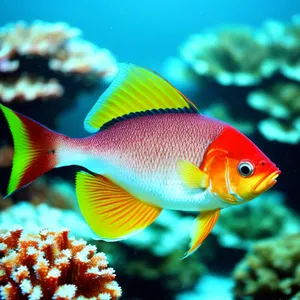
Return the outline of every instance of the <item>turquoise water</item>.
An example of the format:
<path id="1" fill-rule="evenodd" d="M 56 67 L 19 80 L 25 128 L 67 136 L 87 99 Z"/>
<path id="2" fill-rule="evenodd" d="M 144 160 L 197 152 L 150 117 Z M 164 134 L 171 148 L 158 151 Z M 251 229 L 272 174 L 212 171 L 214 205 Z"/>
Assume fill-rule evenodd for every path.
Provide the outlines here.
<path id="1" fill-rule="evenodd" d="M 180 260 L 188 248 L 193 221 L 198 212 L 164 211 L 153 224 L 137 235 L 124 241 L 113 243 L 97 241 L 83 217 L 78 206 L 74 182 L 75 174 L 82 167 L 74 166 L 52 170 L 6 199 L 2 199 L 6 192 L 12 165 L 13 141 L 4 116 L 0 115 L 0 232 L 2 235 L 19 223 L 29 233 L 35 234 L 45 227 L 54 230 L 70 229 L 70 236 L 85 240 L 107 254 L 110 267 L 115 268 L 116 280 L 123 290 L 122 299 L 181 299 L 221 300 L 230 299 L 297 299 L 300 295 L 299 256 L 300 232 L 298 190 L 300 174 L 299 148 L 300 142 L 300 5 L 295 1 L 228 1 L 210 1 L 204 4 L 197 1 L 153 1 L 149 3 L 138 1 L 53 1 L 48 3 L 40 1 L 12 1 L 3 0 L 1 4 L 0 35 L 0 103 L 38 121 L 54 130 L 72 137 L 89 136 L 83 126 L 85 117 L 99 97 L 118 73 L 118 63 L 132 63 L 160 73 L 197 105 L 201 113 L 227 122 L 249 137 L 282 171 L 277 183 L 273 188 L 249 203 L 224 209 L 212 232 L 197 251 L 188 258 Z M 66 23 L 59 30 L 54 25 L 59 22 Z M 33 24 L 39 24 L 39 29 L 31 30 Z M 3 288 L 8 283 L 3 280 L 0 284 Z M 69 277 L 66 284 L 74 284 Z M 1 298 L 6 299 L 1 287 Z M 40 162 L 35 167 L 40 170 Z M 0 268 L 5 263 L 1 259 Z"/>

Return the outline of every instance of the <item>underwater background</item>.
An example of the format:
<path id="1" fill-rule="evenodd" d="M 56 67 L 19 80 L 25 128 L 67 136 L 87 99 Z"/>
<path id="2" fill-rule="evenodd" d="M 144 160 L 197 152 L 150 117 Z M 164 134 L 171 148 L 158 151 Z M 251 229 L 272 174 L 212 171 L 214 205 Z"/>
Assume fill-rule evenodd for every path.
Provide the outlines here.
<path id="1" fill-rule="evenodd" d="M 78 298 L 79 292 L 87 298 L 110 299 L 174 299 L 181 300 L 202 299 L 300 299 L 300 208 L 298 191 L 300 176 L 300 5 L 297 1 L 153 1 L 149 2 L 137 1 L 14 1 L 2 0 L 0 11 L 0 103 L 30 117 L 55 130 L 73 137 L 88 136 L 83 128 L 83 120 L 90 109 L 117 73 L 119 62 L 127 62 L 153 69 L 163 75 L 193 101 L 202 113 L 225 121 L 249 136 L 282 171 L 276 186 L 250 203 L 224 210 L 214 229 L 196 253 L 186 259 L 180 260 L 187 249 L 191 225 L 196 214 L 174 211 L 164 211 L 154 224 L 138 235 L 122 242 L 110 243 L 95 241 L 77 206 L 74 183 L 77 166 L 53 170 L 23 189 L 3 200 L 11 171 L 13 148 L 11 135 L 4 117 L 0 114 L 0 294 L 2 299 L 17 299 L 17 293 L 22 293 L 21 299 L 28 299 L 31 294 L 36 296 L 31 299 L 65 299 Z M 15 268 L 23 261 L 29 269 L 35 265 L 35 275 Z M 89 246 L 68 240 L 65 227 L 69 229 L 69 237 L 85 240 Z M 48 295 L 39 293 L 49 286 L 53 287 Z M 22 231 L 18 224 L 30 235 L 20 238 Z M 29 255 L 28 247 L 35 247 L 35 254 Z M 53 255 L 61 259 L 58 263 L 53 259 Z M 109 269 L 105 258 L 100 252 L 106 253 Z M 86 271 L 97 267 L 98 272 Z M 51 232 L 39 231 L 47 227 Z M 48 263 L 39 258 L 47 257 Z M 30 234 L 36 234 L 35 240 Z"/>

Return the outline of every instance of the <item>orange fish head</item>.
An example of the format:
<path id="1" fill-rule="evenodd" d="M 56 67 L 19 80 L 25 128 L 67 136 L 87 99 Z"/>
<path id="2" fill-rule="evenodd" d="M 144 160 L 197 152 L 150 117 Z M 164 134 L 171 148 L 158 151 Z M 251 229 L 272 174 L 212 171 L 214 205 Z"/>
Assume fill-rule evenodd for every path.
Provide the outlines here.
<path id="1" fill-rule="evenodd" d="M 281 172 L 271 160 L 252 142 L 248 138 L 232 127 L 228 127 L 223 132 L 210 146 L 205 157 L 202 168 L 209 174 L 211 191 L 225 202 L 232 204 L 239 204 L 251 200 L 271 188 L 276 183 L 276 179 Z"/>
<path id="2" fill-rule="evenodd" d="M 280 171 L 275 164 L 270 161 L 266 156 L 259 161 L 255 161 L 247 158 L 245 158 L 238 160 L 227 156 L 225 166 L 225 179 L 228 195 L 224 194 L 225 198 L 231 198 L 232 195 L 239 202 L 245 202 L 253 199 L 259 195 L 270 189 L 276 183 L 276 179 L 279 175 Z"/>

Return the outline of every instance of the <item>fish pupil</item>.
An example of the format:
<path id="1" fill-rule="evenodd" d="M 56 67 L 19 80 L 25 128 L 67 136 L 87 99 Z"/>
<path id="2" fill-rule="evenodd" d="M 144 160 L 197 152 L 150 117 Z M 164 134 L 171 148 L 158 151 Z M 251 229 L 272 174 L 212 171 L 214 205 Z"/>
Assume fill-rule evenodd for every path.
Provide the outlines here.
<path id="1" fill-rule="evenodd" d="M 239 172 L 241 176 L 246 177 L 248 177 L 252 175 L 254 171 L 254 167 L 250 162 L 246 162 L 244 161 L 240 163 L 238 167 L 238 172 Z"/>
<path id="2" fill-rule="evenodd" d="M 247 166 L 245 165 L 241 167 L 241 170 L 242 174 L 247 175 L 249 175 L 251 172 L 250 168 Z"/>
<path id="3" fill-rule="evenodd" d="M 55 154 L 55 150 L 53 148 L 51 151 L 50 149 L 48 153 L 51 154 Z"/>

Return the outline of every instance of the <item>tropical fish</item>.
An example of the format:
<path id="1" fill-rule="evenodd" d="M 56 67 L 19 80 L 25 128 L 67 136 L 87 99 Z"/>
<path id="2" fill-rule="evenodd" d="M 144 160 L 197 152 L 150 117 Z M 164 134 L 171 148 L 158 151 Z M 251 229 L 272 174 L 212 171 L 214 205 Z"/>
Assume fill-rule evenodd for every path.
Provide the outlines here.
<path id="1" fill-rule="evenodd" d="M 221 209 L 247 202 L 271 188 L 275 183 L 280 171 L 260 149 L 244 135 L 231 126 L 221 121 L 200 114 L 195 105 L 167 81 L 155 72 L 130 64 L 121 64 L 119 73 L 88 114 L 84 122 L 84 127 L 91 135 L 85 138 L 73 138 L 57 133 L 30 119 L 2 105 L 0 106 L 7 120 L 13 136 L 15 151 L 11 176 L 8 187 L 8 195 L 25 186 L 46 172 L 54 168 L 72 165 L 82 166 L 90 172 L 81 171 L 76 174 L 76 192 L 81 212 L 86 221 L 99 238 L 108 241 L 116 241 L 128 238 L 149 226 L 159 215 L 163 209 L 200 212 L 191 231 L 191 241 L 187 256 L 194 252 L 209 234 L 218 219 Z"/>

